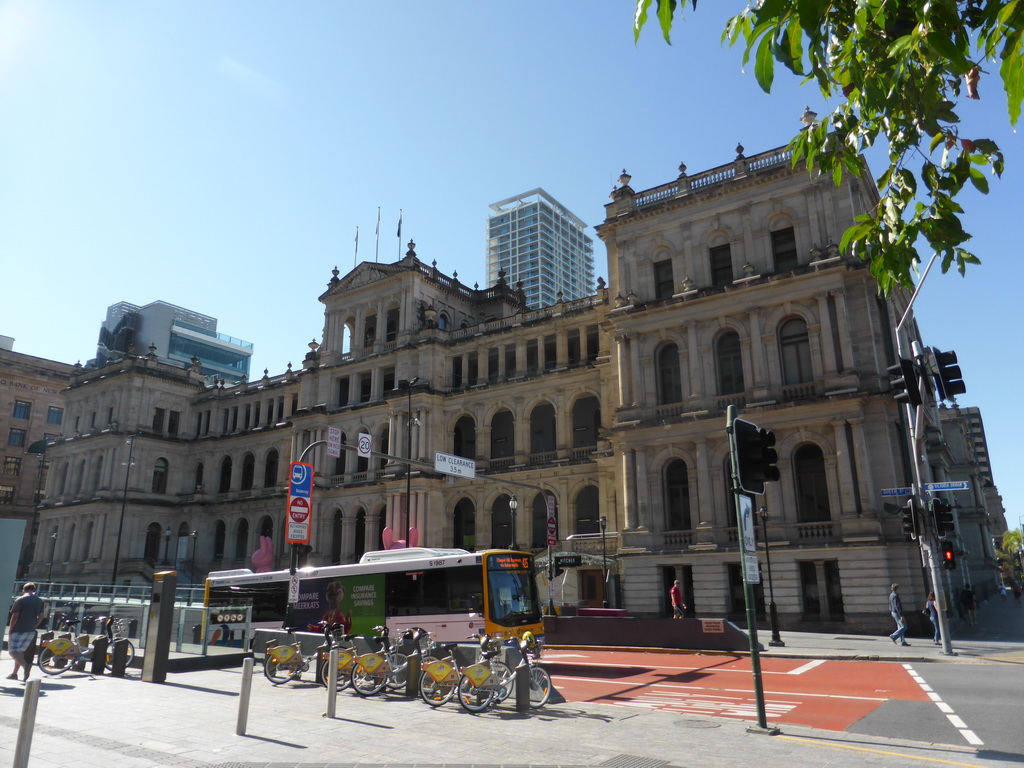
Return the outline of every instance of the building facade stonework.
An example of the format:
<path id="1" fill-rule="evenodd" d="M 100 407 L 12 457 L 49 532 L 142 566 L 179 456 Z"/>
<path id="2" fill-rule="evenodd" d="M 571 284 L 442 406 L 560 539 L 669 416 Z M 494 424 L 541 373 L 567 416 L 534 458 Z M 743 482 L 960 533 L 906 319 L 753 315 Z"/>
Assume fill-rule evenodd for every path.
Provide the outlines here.
<path id="1" fill-rule="evenodd" d="M 900 582 L 910 603 L 925 595 L 917 546 L 902 534 L 899 513 L 884 508 L 881 489 L 908 485 L 911 473 L 900 409 L 891 396 L 887 367 L 895 361 L 894 320 L 903 314 L 909 297 L 899 292 L 883 301 L 866 265 L 841 253 L 835 241 L 853 220 L 878 200 L 871 185 L 850 177 L 839 186 L 813 175 L 780 148 L 665 184 L 637 193 L 624 173 L 597 231 L 608 250 L 608 276 L 593 296 L 530 310 L 502 273 L 489 289 L 470 288 L 421 261 L 412 242 L 404 259 L 391 264 L 363 263 L 342 277 L 336 269 L 321 297 L 325 320 L 322 338 L 308 342 L 301 369 L 233 386 L 203 384 L 201 375 L 140 357 L 74 376 L 66 397 L 69 418 L 96 422 L 94 430 L 57 441 L 43 512 L 44 527 L 74 528 L 77 545 L 65 574 L 100 580 L 109 573 L 118 530 L 122 532 L 120 580 L 143 581 L 166 560 L 197 582 L 206 571 L 246 566 L 262 535 L 272 538 L 277 567 L 287 567 L 288 549 L 283 540 L 289 462 L 302 455 L 315 466 L 312 540 L 303 560 L 313 564 L 351 561 L 412 529 L 422 546 L 480 548 L 515 545 L 536 551 L 546 563 L 549 504 L 553 504 L 560 549 L 582 553 L 583 565 L 542 584 L 556 604 L 622 606 L 636 616 L 669 615 L 668 588 L 678 577 L 693 615 L 743 620 L 742 583 L 725 418 L 727 406 L 776 434 L 782 479 L 757 498 L 759 547 L 770 546 L 774 596 L 784 628 L 880 631 L 891 623 L 885 606 L 889 583 Z M 430 468 L 437 451 L 474 459 L 476 479 L 443 475 Z M 336 459 L 320 444 L 332 426 L 341 430 L 346 448 Z M 351 450 L 361 433 L 372 436 L 374 455 L 366 460 Z M 912 322 L 903 327 L 907 345 L 919 335 Z M 762 616 L 767 584 L 756 591 Z M 928 467 L 941 475 L 941 455 Z"/>

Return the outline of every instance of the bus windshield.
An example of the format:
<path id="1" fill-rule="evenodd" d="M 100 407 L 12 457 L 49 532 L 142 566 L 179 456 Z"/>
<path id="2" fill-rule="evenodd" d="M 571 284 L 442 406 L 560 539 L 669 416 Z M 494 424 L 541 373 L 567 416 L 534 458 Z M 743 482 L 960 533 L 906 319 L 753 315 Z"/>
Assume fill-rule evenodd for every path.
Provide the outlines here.
<path id="1" fill-rule="evenodd" d="M 515 627 L 540 621 L 540 607 L 532 570 L 532 558 L 528 555 L 505 553 L 487 555 L 487 591 L 490 620 L 499 625 L 509 627 Z"/>

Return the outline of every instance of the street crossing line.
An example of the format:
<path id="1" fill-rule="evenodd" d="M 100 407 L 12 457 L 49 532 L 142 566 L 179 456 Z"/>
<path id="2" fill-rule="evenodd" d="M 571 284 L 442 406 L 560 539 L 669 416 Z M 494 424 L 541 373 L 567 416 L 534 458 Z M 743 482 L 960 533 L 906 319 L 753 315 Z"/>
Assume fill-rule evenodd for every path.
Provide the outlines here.
<path id="1" fill-rule="evenodd" d="M 820 659 L 811 661 L 784 674 L 793 675 L 800 675 L 813 669 L 825 663 L 825 659 Z"/>
<path id="2" fill-rule="evenodd" d="M 978 737 L 954 711 L 950 705 L 942 701 L 941 697 L 930 687 L 911 665 L 906 663 L 902 665 L 928 696 L 946 716 L 949 721 L 966 741 L 973 746 L 980 746 L 984 744 L 983 740 Z"/>

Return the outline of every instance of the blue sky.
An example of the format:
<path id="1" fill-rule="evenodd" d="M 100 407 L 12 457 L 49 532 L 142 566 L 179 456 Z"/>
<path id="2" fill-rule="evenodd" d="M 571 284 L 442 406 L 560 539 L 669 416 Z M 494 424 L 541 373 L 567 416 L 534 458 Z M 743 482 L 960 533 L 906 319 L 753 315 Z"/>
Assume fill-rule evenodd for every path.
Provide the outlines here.
<path id="1" fill-rule="evenodd" d="M 253 375 L 299 365 L 311 339 L 320 339 L 324 319 L 318 299 L 336 265 L 344 273 L 353 267 L 356 227 L 360 232 L 359 261 L 374 259 L 377 208 L 381 210 L 380 260 L 398 259 L 397 221 L 403 210 L 403 240 L 415 239 L 419 257 L 470 285 L 484 280 L 485 225 L 489 204 L 540 185 L 590 225 L 600 223 L 608 194 L 624 167 L 638 191 L 673 179 L 682 160 L 692 173 L 731 161 L 737 141 L 751 154 L 786 144 L 805 105 L 826 112 L 818 91 L 781 72 L 773 95 L 764 95 L 741 65 L 740 51 L 718 45 L 724 19 L 744 3 L 702 3 L 665 46 L 654 26 L 633 45 L 630 1 L 493 3 L 427 2 L 156 2 L 5 0 L 0 5 L 0 252 L 4 278 L 0 334 L 15 337 L 15 351 L 70 362 L 90 359 L 107 305 L 165 300 L 218 318 L 220 331 L 254 342 Z M 989 195 L 969 198 L 966 224 L 983 264 L 963 277 L 932 270 L 916 308 L 926 345 L 957 350 L 969 392 L 959 402 L 982 407 L 996 479 L 1013 528 L 1024 513 L 1024 477 L 1016 473 L 1014 440 L 1023 423 L 1010 385 L 1023 368 L 1012 330 L 1020 326 L 1024 267 L 1015 226 L 1024 196 L 1022 139 L 1008 127 L 1004 98 L 994 79 L 981 79 L 982 100 L 964 105 L 964 136 L 996 138 L 1006 151 L 1007 171 Z M 606 275 L 604 246 L 596 241 L 597 275 Z M 876 172 L 882 159 L 868 154 Z"/>

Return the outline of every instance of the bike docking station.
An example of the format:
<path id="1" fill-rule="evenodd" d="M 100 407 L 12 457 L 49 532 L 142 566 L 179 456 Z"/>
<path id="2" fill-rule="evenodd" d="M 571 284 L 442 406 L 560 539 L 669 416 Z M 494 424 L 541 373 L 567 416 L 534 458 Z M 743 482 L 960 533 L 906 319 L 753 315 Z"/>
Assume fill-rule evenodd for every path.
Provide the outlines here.
<path id="1" fill-rule="evenodd" d="M 167 676 L 177 583 L 177 571 L 163 571 L 154 574 L 151 600 L 150 604 L 141 679 L 145 682 L 164 683 Z M 115 642 L 115 659 L 118 650 Z"/>

